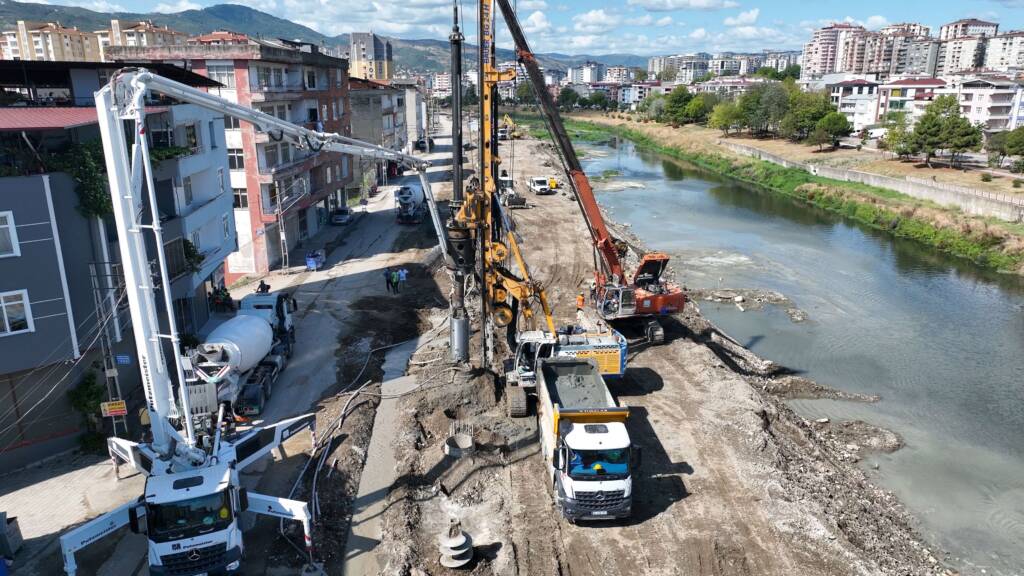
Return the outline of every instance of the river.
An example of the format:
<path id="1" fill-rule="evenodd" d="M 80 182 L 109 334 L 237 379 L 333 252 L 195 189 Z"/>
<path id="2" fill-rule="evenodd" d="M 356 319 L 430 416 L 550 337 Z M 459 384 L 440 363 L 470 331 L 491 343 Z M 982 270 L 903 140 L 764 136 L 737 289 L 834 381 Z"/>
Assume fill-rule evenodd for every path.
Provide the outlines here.
<path id="1" fill-rule="evenodd" d="M 784 294 L 809 315 L 807 322 L 795 323 L 779 308 L 743 312 L 731 304 L 700 303 L 703 314 L 753 351 L 821 383 L 846 391 L 880 395 L 882 401 L 872 404 L 819 400 L 792 401 L 792 406 L 805 418 L 860 419 L 896 431 L 907 445 L 896 453 L 872 456 L 863 463 L 876 483 L 896 493 L 920 522 L 919 529 L 927 538 L 952 554 L 951 562 L 966 573 L 1016 575 L 1024 572 L 1024 283 L 1020 278 L 996 274 L 908 240 L 902 240 L 816 208 L 725 179 L 623 142 L 582 146 L 584 167 L 591 176 L 607 174 L 595 187 L 598 198 L 614 220 L 627 224 L 650 248 L 672 254 L 678 280 L 686 286 L 772 289 Z"/>

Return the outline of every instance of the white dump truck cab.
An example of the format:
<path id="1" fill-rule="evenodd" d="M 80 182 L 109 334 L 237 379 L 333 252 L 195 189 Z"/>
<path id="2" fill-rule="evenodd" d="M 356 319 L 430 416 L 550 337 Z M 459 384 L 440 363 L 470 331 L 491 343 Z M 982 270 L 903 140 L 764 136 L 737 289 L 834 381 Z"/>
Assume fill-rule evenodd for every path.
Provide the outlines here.
<path id="1" fill-rule="evenodd" d="M 155 576 L 182 576 L 202 574 L 228 574 L 238 570 L 243 554 L 243 541 L 238 519 L 247 506 L 247 497 L 244 489 L 238 488 L 238 480 L 231 477 L 238 472 L 225 464 L 173 474 L 148 477 L 143 501 L 129 508 L 129 525 L 134 532 L 145 534 L 148 539 L 149 573 Z"/>
<path id="2" fill-rule="evenodd" d="M 571 521 L 594 519 L 627 518 L 631 513 L 633 479 L 632 466 L 635 456 L 624 422 L 576 423 L 570 421 L 561 426 L 559 446 L 553 461 L 553 471 L 555 475 L 554 489 L 563 515 Z"/>

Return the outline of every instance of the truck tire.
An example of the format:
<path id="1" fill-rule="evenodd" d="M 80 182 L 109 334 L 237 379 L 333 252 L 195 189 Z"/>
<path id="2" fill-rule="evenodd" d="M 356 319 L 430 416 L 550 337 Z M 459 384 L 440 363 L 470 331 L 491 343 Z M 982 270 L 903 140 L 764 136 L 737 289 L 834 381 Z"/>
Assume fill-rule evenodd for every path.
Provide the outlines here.
<path id="1" fill-rule="evenodd" d="M 506 400 L 509 416 L 513 418 L 518 418 L 527 416 L 529 412 L 528 396 L 524 388 L 517 386 L 506 387 Z"/>

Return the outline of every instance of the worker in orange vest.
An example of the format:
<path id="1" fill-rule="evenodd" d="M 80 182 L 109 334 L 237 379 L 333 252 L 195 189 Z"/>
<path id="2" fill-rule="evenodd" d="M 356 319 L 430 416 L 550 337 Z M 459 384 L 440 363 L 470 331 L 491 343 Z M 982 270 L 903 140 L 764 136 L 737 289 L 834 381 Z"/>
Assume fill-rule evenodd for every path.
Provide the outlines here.
<path id="1" fill-rule="evenodd" d="M 583 292 L 580 292 L 576 298 L 576 302 L 577 314 L 578 321 L 582 321 L 583 317 L 583 311 L 585 306 L 586 300 Z"/>

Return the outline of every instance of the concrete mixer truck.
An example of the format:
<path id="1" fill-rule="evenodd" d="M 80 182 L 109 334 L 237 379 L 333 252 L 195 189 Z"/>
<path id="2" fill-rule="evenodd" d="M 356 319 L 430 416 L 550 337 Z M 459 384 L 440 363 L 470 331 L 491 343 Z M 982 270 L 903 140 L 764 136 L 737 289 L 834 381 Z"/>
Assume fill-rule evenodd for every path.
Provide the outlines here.
<path id="1" fill-rule="evenodd" d="M 215 414 L 220 405 L 226 405 L 236 417 L 257 415 L 262 409 L 263 403 L 271 396 L 274 384 L 292 354 L 295 337 L 294 313 L 297 305 L 292 297 L 282 292 L 257 292 L 246 296 L 240 301 L 237 314 L 213 330 L 195 352 L 192 363 L 197 376 L 203 381 L 216 384 L 216 400 L 208 392 L 205 397 L 193 398 L 192 408 L 194 414 Z M 246 402 L 246 409 L 241 409 L 239 399 L 244 391 L 247 398 L 258 395 L 258 402 Z M 260 407 L 253 411 L 253 405 Z"/>
<path id="2" fill-rule="evenodd" d="M 395 193 L 396 217 L 397 222 L 401 224 L 417 224 L 422 222 L 426 206 L 425 206 L 423 190 L 415 187 L 407 186 L 401 186 Z"/>

